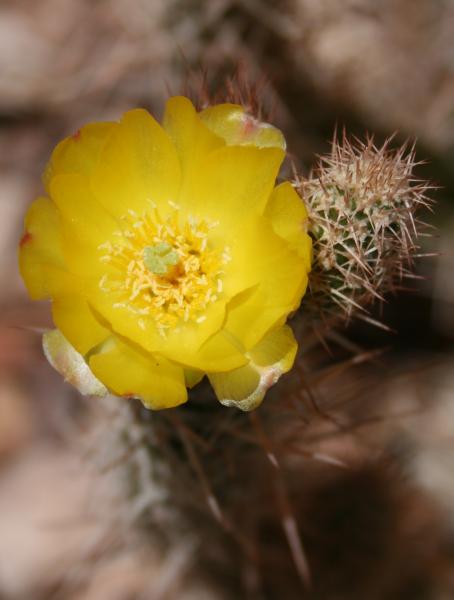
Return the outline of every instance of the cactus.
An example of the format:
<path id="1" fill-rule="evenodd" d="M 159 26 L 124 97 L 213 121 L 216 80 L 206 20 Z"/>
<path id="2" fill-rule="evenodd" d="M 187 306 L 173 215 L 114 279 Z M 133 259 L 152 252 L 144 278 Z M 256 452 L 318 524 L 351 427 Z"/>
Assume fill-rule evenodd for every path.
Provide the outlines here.
<path id="1" fill-rule="evenodd" d="M 311 389 L 325 380 L 317 371 L 320 357 L 317 335 L 308 333 L 311 325 L 316 332 L 324 330 L 320 322 L 333 315 L 349 319 L 356 310 L 365 314 L 369 303 L 397 285 L 410 271 L 422 224 L 413 217 L 417 209 L 429 205 L 428 184 L 413 180 L 414 151 L 402 148 L 392 153 L 388 143 L 377 149 L 372 139 L 350 143 L 344 135 L 340 142 L 334 141 L 330 157 L 323 158 L 314 176 L 294 181 L 309 211 L 308 230 L 313 239 L 313 267 L 303 307 L 293 320 L 297 336 L 304 339 L 305 353 L 299 356 L 293 374 L 274 388 L 268 400 L 256 413 L 227 412 L 217 401 L 206 383 L 190 391 L 190 403 L 171 410 L 151 413 L 134 400 L 109 398 L 104 401 L 116 415 L 114 425 L 99 415 L 95 441 L 103 468 L 117 493 L 117 521 L 137 532 L 144 546 L 156 547 L 163 558 L 181 550 L 187 558 L 175 567 L 173 577 L 179 595 L 199 582 L 211 597 L 228 599 L 248 595 L 260 597 L 261 585 L 275 598 L 285 581 L 287 591 L 311 598 L 312 554 L 306 555 L 305 529 L 313 511 L 303 515 L 304 495 L 315 491 L 305 487 L 301 473 L 313 473 L 302 461 L 318 461 L 339 469 L 345 466 L 340 458 L 311 443 L 311 435 L 330 424 L 328 436 L 349 435 L 350 421 L 338 422 L 336 411 L 323 395 L 321 410 Z M 333 366 L 333 373 L 370 359 L 372 352 Z M 326 397 L 333 393 L 329 372 L 323 386 Z M 260 538 L 266 529 L 272 531 L 272 544 Z M 350 390 L 336 391 L 335 395 L 352 399 Z M 127 552 L 129 537 L 122 534 L 122 541 Z M 279 568 L 273 570 L 274 560 L 279 561 Z"/>
<path id="2" fill-rule="evenodd" d="M 424 226 L 414 219 L 417 210 L 431 204 L 426 194 L 430 186 L 425 182 L 414 179 L 413 171 L 416 166 L 414 148 L 407 151 L 406 145 L 395 151 L 390 149 L 390 139 L 378 148 L 371 137 L 364 142 L 357 140 L 350 142 L 344 134 L 340 142 L 334 138 L 330 155 L 322 157 L 318 167 L 308 179 L 298 178 L 295 184 L 306 204 L 309 214 L 309 232 L 313 239 L 314 258 L 308 293 L 303 302 L 303 309 L 324 319 L 329 315 L 341 315 L 348 320 L 357 310 L 364 315 L 368 305 L 375 300 L 382 300 L 385 293 L 396 288 L 405 277 L 411 276 L 412 259 L 418 249 L 418 238 Z"/>
<path id="3" fill-rule="evenodd" d="M 175 548 L 187 548 L 185 561 L 173 575 L 184 589 L 188 577 L 199 577 L 205 582 L 215 572 L 219 598 L 260 597 L 260 587 L 271 586 L 280 597 L 282 580 L 300 591 L 311 584 L 311 555 L 307 560 L 299 525 L 305 521 L 302 512 L 308 485 L 301 476 L 302 460 L 313 459 L 338 467 L 345 466 L 323 448 L 323 436 L 347 431 L 351 421 L 339 424 L 336 419 L 321 412 L 310 388 L 325 383 L 324 374 L 315 371 L 321 363 L 317 335 L 331 315 L 348 320 L 355 311 L 367 319 L 367 305 L 395 287 L 411 272 L 411 259 L 416 254 L 421 223 L 414 217 L 417 210 L 430 204 L 426 195 L 429 185 L 413 178 L 414 149 L 391 151 L 389 142 L 377 149 L 373 140 L 349 142 L 345 135 L 333 144 L 330 156 L 322 158 L 318 169 L 307 179 L 298 176 L 293 183 L 307 207 L 308 218 L 290 183 L 286 182 L 284 201 L 275 202 L 276 231 L 288 240 L 287 261 L 304 251 L 310 265 L 310 239 L 300 240 L 306 226 L 313 242 L 313 260 L 308 292 L 294 321 L 296 337 L 304 341 L 304 355 L 298 354 L 292 374 L 270 390 L 265 405 L 250 415 L 220 405 L 205 380 L 193 389 L 188 380 L 198 382 L 205 372 L 186 370 L 190 403 L 158 412 L 147 411 L 125 387 L 124 398 L 107 397 L 103 402 L 113 411 L 111 420 L 98 416 L 99 428 L 94 431 L 93 459 L 110 475 L 116 501 L 110 511 L 119 522 L 119 546 L 128 544 L 127 529 L 137 532 L 141 544 L 157 547 L 161 554 L 172 554 Z M 263 112 L 256 89 L 243 86 L 240 79 L 231 81 L 222 100 L 240 101 L 241 107 L 227 106 L 228 118 L 220 124 L 214 116 L 203 116 L 215 133 L 233 146 L 252 145 L 261 149 L 279 148 L 284 157 L 285 140 L 278 130 L 260 120 Z M 75 351 L 68 354 L 66 338 L 54 333 L 45 336 L 45 350 L 53 365 L 72 382 L 92 394 L 102 393 L 105 387 L 88 372 L 83 357 Z M 179 258 L 166 240 L 143 248 L 144 269 L 155 275 L 168 275 Z M 259 372 L 259 392 L 264 378 L 267 388 L 277 381 L 275 364 L 270 372 Z M 323 426 L 334 425 L 334 429 L 309 431 L 316 414 Z M 345 362 L 358 364 L 372 355 L 366 353 Z M 27 253 L 29 244 L 40 240 L 25 236 L 23 253 Z M 210 99 L 199 92 L 198 105 L 210 104 Z M 124 374 L 114 368 L 115 381 L 123 383 Z M 335 389 L 336 400 L 342 399 L 342 390 Z M 249 258 L 241 255 L 237 269 Z M 297 304 L 289 304 L 286 317 Z"/>

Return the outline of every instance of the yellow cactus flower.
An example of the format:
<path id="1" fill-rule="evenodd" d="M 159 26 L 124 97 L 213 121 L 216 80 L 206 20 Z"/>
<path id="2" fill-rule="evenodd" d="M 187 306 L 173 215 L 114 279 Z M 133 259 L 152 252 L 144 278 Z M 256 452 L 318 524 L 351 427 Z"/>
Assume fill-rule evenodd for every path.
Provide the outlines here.
<path id="1" fill-rule="evenodd" d="M 32 299 L 52 298 L 53 317 L 57 330 L 44 336 L 45 353 L 52 364 L 84 393 L 113 393 L 120 396 L 140 398 L 147 407 L 158 409 L 176 406 L 187 400 L 187 390 L 207 375 L 220 402 L 249 411 L 261 402 L 267 389 L 293 365 L 297 344 L 286 322 L 288 315 L 298 307 L 306 288 L 311 259 L 311 241 L 306 232 L 307 214 L 303 203 L 289 182 L 274 186 L 285 152 L 285 141 L 280 131 L 247 115 L 242 107 L 230 104 L 216 105 L 198 113 L 186 97 L 172 97 L 167 104 L 162 126 L 144 109 L 128 111 L 119 122 L 89 124 L 56 147 L 43 177 L 47 196 L 38 198 L 29 209 L 20 246 L 20 269 Z"/>

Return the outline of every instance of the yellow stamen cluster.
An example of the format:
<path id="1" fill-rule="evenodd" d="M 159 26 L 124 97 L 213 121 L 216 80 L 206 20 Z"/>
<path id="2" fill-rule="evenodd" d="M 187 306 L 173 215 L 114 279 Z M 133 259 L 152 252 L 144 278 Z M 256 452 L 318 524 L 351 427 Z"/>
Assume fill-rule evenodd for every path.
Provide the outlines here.
<path id="1" fill-rule="evenodd" d="M 205 313 L 209 305 L 217 301 L 223 290 L 222 274 L 224 266 L 229 259 L 228 248 L 217 250 L 211 247 L 209 233 L 217 224 L 202 220 L 198 221 L 192 217 L 183 218 L 177 205 L 170 203 L 170 213 L 163 218 L 155 207 L 140 216 L 131 211 L 124 218 L 124 228 L 113 233 L 114 241 L 106 241 L 98 247 L 101 252 L 100 260 L 109 265 L 99 283 L 100 289 L 113 297 L 115 307 L 127 309 L 142 317 L 138 320 L 140 327 L 145 328 L 145 318 L 151 317 L 163 335 L 167 329 L 177 327 L 179 323 L 193 321 L 201 324 L 206 318 Z M 155 259 L 170 256 L 164 269 L 155 268 Z"/>

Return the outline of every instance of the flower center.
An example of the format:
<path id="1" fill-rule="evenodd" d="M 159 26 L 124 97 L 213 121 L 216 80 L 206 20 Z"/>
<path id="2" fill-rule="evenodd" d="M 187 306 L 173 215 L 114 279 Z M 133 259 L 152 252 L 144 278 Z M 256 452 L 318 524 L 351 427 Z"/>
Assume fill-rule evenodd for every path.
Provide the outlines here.
<path id="1" fill-rule="evenodd" d="M 145 329 L 146 318 L 152 318 L 163 335 L 170 328 L 176 327 L 182 322 L 201 322 L 205 320 L 208 307 L 219 299 L 223 289 L 223 267 L 230 260 L 227 247 L 220 250 L 211 247 L 209 233 L 217 224 L 189 217 L 183 221 L 178 207 L 172 203 L 172 210 L 164 219 L 155 208 L 140 216 L 131 211 L 124 218 L 124 227 L 113 234 L 112 239 L 98 246 L 101 253 L 100 260 L 109 266 L 99 283 L 99 288 L 113 298 L 114 307 L 126 309 L 138 315 L 139 326 Z"/>
<path id="2" fill-rule="evenodd" d="M 177 252 L 173 250 L 169 243 L 165 242 L 162 242 L 153 246 L 145 246 L 143 253 L 143 261 L 147 269 L 156 275 L 164 276 L 169 275 L 170 271 L 179 263 L 179 256 Z"/>

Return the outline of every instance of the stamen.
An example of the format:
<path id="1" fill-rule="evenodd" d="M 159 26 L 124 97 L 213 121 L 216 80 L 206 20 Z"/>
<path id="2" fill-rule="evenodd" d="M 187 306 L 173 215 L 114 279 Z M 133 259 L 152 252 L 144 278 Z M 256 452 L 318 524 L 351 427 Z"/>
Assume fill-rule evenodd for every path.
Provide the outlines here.
<path id="1" fill-rule="evenodd" d="M 112 238 L 99 246 L 100 261 L 109 264 L 109 269 L 100 279 L 99 286 L 102 291 L 111 295 L 116 308 L 129 311 L 141 317 L 137 322 L 139 327 L 146 332 L 150 319 L 163 337 L 180 322 L 202 323 L 207 318 L 205 313 L 209 306 L 217 300 L 223 289 L 222 275 L 224 265 L 230 258 L 230 249 L 226 247 L 215 250 L 210 246 L 209 233 L 218 223 L 200 221 L 190 215 L 182 225 L 178 206 L 170 200 L 169 205 L 175 210 L 166 217 L 162 219 L 156 207 L 141 215 L 131 211 L 123 218 L 124 226 L 121 230 L 114 232 Z"/>

